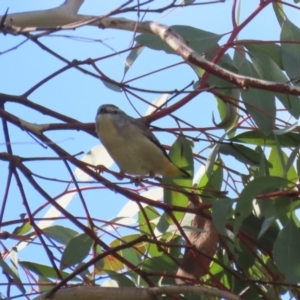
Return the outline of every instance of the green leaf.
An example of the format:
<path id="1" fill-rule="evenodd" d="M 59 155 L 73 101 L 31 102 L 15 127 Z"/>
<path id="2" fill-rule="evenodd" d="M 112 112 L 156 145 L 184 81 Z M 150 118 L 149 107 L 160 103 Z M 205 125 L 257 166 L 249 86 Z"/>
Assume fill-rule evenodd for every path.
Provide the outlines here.
<path id="1" fill-rule="evenodd" d="M 173 205 L 181 206 L 186 207 L 188 203 L 188 196 L 184 193 L 185 191 L 190 192 L 190 188 L 188 188 L 192 186 L 192 178 L 184 178 L 181 176 L 163 177 L 164 195 L 164 202 Z M 193 176 L 193 155 L 190 143 L 183 136 L 179 136 L 173 145 L 169 153 L 169 156 L 175 165 L 186 170 Z M 181 220 L 184 214 L 183 212 L 173 212 L 174 216 L 178 221 Z M 167 214 L 166 218 L 170 225 L 174 223 L 174 221 Z"/>
<path id="2" fill-rule="evenodd" d="M 219 124 L 216 124 L 216 127 L 220 128 L 224 128 L 228 131 L 228 136 L 231 137 L 235 134 L 233 128 L 235 128 L 237 124 L 239 118 L 238 109 L 237 107 L 227 102 L 225 102 L 220 98 L 216 96 L 215 96 L 218 105 L 217 106 L 219 114 L 221 121 Z M 232 97 L 238 99 L 240 95 L 235 95 Z M 239 90 L 234 90 L 237 91 Z"/>
<path id="3" fill-rule="evenodd" d="M 98 260 L 95 265 L 96 265 L 96 268 L 100 269 L 104 268 L 104 259 L 102 258 L 103 259 Z M 96 245 L 96 255 L 104 254 L 103 253 L 103 252 L 102 248 L 98 245 Z"/>
<path id="4" fill-rule="evenodd" d="M 258 218 L 251 214 L 249 216 L 245 218 L 240 229 L 243 232 L 250 236 L 256 240 L 258 240 L 258 243 L 264 248 L 269 251 L 272 251 L 275 241 L 279 233 L 279 228 L 275 221 L 266 231 L 266 232 L 260 235 L 260 233 L 264 223 L 265 218 Z M 259 199 L 262 201 L 272 201 L 269 199 Z"/>
<path id="5" fill-rule="evenodd" d="M 23 223 L 21 226 L 18 226 L 14 229 L 13 234 L 20 235 L 22 235 L 30 231 L 32 227 L 30 223 L 28 222 Z"/>
<path id="6" fill-rule="evenodd" d="M 228 198 L 220 198 L 222 199 L 218 199 L 213 203 L 212 210 L 212 218 L 214 225 L 218 231 L 221 235 L 227 236 L 228 234 L 226 227 L 226 222 L 229 215 L 232 211 L 232 208 L 233 200 Z"/>
<path id="7" fill-rule="evenodd" d="M 276 146 L 277 144 L 275 140 L 274 135 L 271 135 L 267 137 L 262 133 L 258 131 L 249 131 L 242 133 L 230 139 L 231 141 L 236 142 L 242 142 L 255 145 L 266 146 Z M 279 143 L 281 147 L 297 147 L 300 143 L 300 135 L 297 133 L 291 133 L 290 131 L 290 133 L 278 136 L 277 135 L 278 143 Z"/>
<path id="8" fill-rule="evenodd" d="M 122 255 L 124 258 L 135 266 L 138 266 L 141 261 L 141 260 L 136 251 L 134 248 L 129 248 L 121 250 Z"/>
<path id="9" fill-rule="evenodd" d="M 257 72 L 259 73 L 260 77 L 266 80 L 285 83 L 288 82 L 288 78 L 286 76 L 279 67 L 269 56 L 255 52 L 256 51 L 251 51 L 249 54 L 253 62 L 253 64 Z M 280 93 L 274 93 L 274 94 L 289 112 L 293 116 L 298 119 L 300 115 L 300 102 L 299 97 L 291 95 Z"/>
<path id="10" fill-rule="evenodd" d="M 270 135 L 274 127 L 274 122 L 276 113 L 275 100 L 274 95 L 269 92 L 257 89 L 250 88 L 247 90 L 242 90 L 241 95 L 246 107 L 247 111 L 251 116 L 258 127 L 264 134 L 266 136 Z M 251 63 L 246 59 L 240 68 L 240 73 L 244 74 L 244 75 L 256 78 L 260 78 L 259 74 L 256 71 Z"/>
<path id="11" fill-rule="evenodd" d="M 256 166 L 260 165 L 261 159 L 261 155 L 257 152 L 254 150 L 243 145 L 232 143 L 225 143 L 220 145 L 219 152 L 225 155 L 230 155 L 232 156 L 239 161 L 243 163 Z"/>
<path id="12" fill-rule="evenodd" d="M 73 238 L 79 233 L 74 230 L 63 226 L 57 225 L 53 225 L 55 226 L 48 227 L 43 229 L 44 234 L 56 241 L 64 245 L 65 245 Z"/>
<path id="13" fill-rule="evenodd" d="M 198 186 L 199 191 L 200 189 L 200 194 L 204 194 L 206 190 L 207 191 L 212 191 L 212 192 L 216 191 L 220 191 L 222 185 L 223 177 L 223 169 L 222 167 L 223 163 L 221 159 L 218 159 L 213 165 L 212 171 L 211 171 L 209 176 L 206 172 L 200 180 Z"/>
<path id="14" fill-rule="evenodd" d="M 157 224 L 156 228 L 159 232 L 163 234 L 163 233 L 167 232 L 168 229 L 170 224 L 169 223 L 169 218 L 166 212 L 164 212 L 159 219 L 159 220 Z"/>
<path id="15" fill-rule="evenodd" d="M 21 261 L 18 263 L 24 267 L 24 268 L 29 270 L 40 276 L 53 278 L 54 279 L 58 279 L 58 275 L 56 271 L 55 271 L 53 267 L 48 266 L 32 262 L 26 261 Z M 64 278 L 70 275 L 69 273 L 62 271 L 60 271 L 60 275 Z M 78 281 L 80 279 L 76 278 L 71 279 L 74 280 Z"/>
<path id="16" fill-rule="evenodd" d="M 222 36 L 223 35 L 218 35 L 214 33 L 205 31 L 200 29 L 189 26 L 181 25 L 170 26 L 170 28 L 180 35 L 188 44 L 188 46 L 198 53 L 203 53 L 208 50 L 217 47 L 217 43 Z M 167 53 L 176 54 L 174 50 L 165 43 L 161 38 L 156 35 L 152 34 L 142 34 L 134 38 L 138 43 L 149 48 L 156 50 L 162 50 Z"/>
<path id="17" fill-rule="evenodd" d="M 290 220 L 284 227 L 279 234 L 277 239 L 275 243 L 273 253 L 275 262 L 278 267 L 285 276 L 288 283 L 293 284 L 299 284 L 300 280 L 300 242 L 299 244 L 300 229 L 296 226 L 295 221 L 291 218 Z"/>
<path id="18" fill-rule="evenodd" d="M 260 177 L 255 179 L 248 184 L 243 190 L 240 195 L 235 211 L 235 217 L 236 215 L 234 226 L 234 231 L 235 235 L 236 235 L 241 225 L 243 220 L 248 216 L 249 216 L 251 212 L 253 207 L 252 203 L 256 196 L 260 194 L 267 193 L 277 190 L 288 185 L 288 181 L 280 177 L 270 176 Z"/>
<path id="19" fill-rule="evenodd" d="M 173 163 L 177 166 L 185 170 L 186 171 L 193 177 L 194 170 L 193 161 L 193 154 L 191 146 L 191 144 L 185 137 L 181 136 L 179 136 L 173 144 L 169 153 L 169 156 Z M 184 181 L 185 185 L 188 185 L 189 182 L 192 183 L 192 179 L 189 179 L 189 181 Z"/>
<path id="20" fill-rule="evenodd" d="M 63 270 L 63 269 L 68 267 L 73 266 L 83 261 L 88 255 L 90 250 L 93 243 L 93 240 L 87 234 L 83 233 L 76 236 L 69 241 L 62 255 L 60 269 Z"/>
<path id="21" fill-rule="evenodd" d="M 116 281 L 117 282 L 119 287 L 136 287 L 135 283 L 131 280 L 124 274 L 121 274 L 114 271 L 108 270 L 106 272 L 110 277 L 111 279 Z"/>
<path id="22" fill-rule="evenodd" d="M 11 277 L 13 282 L 24 295 L 26 292 L 26 291 L 23 285 L 21 280 L 20 280 L 18 272 L 16 272 L 16 268 L 14 267 L 11 268 L 3 259 L 1 255 L 0 256 L 0 266 L 2 269 L 2 273 L 7 274 L 7 276 Z"/>
<path id="23" fill-rule="evenodd" d="M 297 174 L 294 167 L 290 165 L 289 169 L 286 170 L 286 165 L 288 160 L 288 156 L 282 151 L 280 147 L 273 146 L 270 153 L 269 160 L 273 167 L 269 169 L 269 174 L 272 176 L 277 176 L 285 178 L 291 181 L 292 182 L 296 182 L 298 178 Z"/>
<path id="24" fill-rule="evenodd" d="M 275 62 L 280 69 L 283 69 L 281 47 L 275 43 L 271 43 L 267 42 L 267 43 L 261 41 L 251 40 L 240 40 L 239 43 L 243 43 L 244 47 L 248 49 L 250 55 L 251 57 L 251 53 L 258 53 L 269 58 L 270 59 Z"/>
<path id="25" fill-rule="evenodd" d="M 44 292 L 50 291 L 55 285 L 55 283 L 54 283 L 46 277 L 44 276 L 39 275 L 41 276 L 38 276 L 38 282 L 39 292 L 43 293 Z"/>
<path id="26" fill-rule="evenodd" d="M 277 18 L 279 25 L 282 26 L 282 24 L 285 20 L 286 19 L 286 15 L 285 15 L 282 3 L 278 2 L 276 3 L 272 3 L 273 9 Z"/>
<path id="27" fill-rule="evenodd" d="M 286 19 L 283 24 L 280 39 L 281 39 L 282 57 L 284 67 L 287 74 L 291 80 L 299 79 L 300 59 L 300 47 L 299 43 L 300 37 L 300 29 L 287 19 Z M 293 82 L 297 85 L 300 85 L 300 81 L 299 83 Z M 289 43 L 285 43 L 286 40 Z"/>
<path id="28" fill-rule="evenodd" d="M 213 145 L 212 149 L 208 155 L 207 158 L 207 160 L 205 168 L 205 173 L 207 177 L 210 177 L 211 174 L 215 165 L 215 162 L 218 155 L 220 145 L 219 143 L 215 143 L 217 144 Z M 225 136 L 224 134 L 222 138 L 221 136 L 221 142 L 222 142 Z"/>
<path id="29" fill-rule="evenodd" d="M 149 228 L 150 225 L 152 229 L 152 230 L 157 226 L 152 222 L 150 221 L 160 217 L 160 215 L 155 208 L 151 207 L 152 206 L 148 206 L 143 208 L 143 212 L 141 211 L 138 212 L 138 222 L 140 230 L 142 234 L 150 234 L 151 232 Z M 146 214 L 146 218 L 145 216 Z"/>

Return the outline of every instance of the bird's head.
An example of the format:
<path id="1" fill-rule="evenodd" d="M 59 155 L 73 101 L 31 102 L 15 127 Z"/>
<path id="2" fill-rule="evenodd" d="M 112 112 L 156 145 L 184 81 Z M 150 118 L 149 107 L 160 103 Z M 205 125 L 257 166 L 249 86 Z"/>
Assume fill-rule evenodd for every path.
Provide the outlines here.
<path id="1" fill-rule="evenodd" d="M 97 116 L 100 115 L 108 114 L 115 115 L 120 114 L 124 114 L 124 112 L 116 106 L 112 104 L 104 104 L 99 107 L 97 112 Z"/>

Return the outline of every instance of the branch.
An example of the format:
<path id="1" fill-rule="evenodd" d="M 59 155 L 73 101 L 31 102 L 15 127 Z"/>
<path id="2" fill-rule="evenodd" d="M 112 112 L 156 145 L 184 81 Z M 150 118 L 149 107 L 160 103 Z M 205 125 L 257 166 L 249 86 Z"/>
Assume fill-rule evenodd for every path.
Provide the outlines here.
<path id="1" fill-rule="evenodd" d="M 228 292 L 214 289 L 197 286 L 169 286 L 150 288 L 121 287 L 119 288 L 102 287 L 90 286 L 80 286 L 82 287 L 67 288 L 59 290 L 50 300 L 78 300 L 93 299 L 102 300 L 106 299 L 115 300 L 130 300 L 134 299 L 145 300 L 153 300 L 155 296 L 159 296 L 165 294 L 170 294 L 179 295 L 185 293 L 197 295 L 201 295 L 212 296 L 222 298 L 220 297 L 230 300 L 240 300 L 240 297 Z M 47 292 L 33 299 L 35 300 L 47 300 Z"/>
<path id="2" fill-rule="evenodd" d="M 67 1 L 60 7 L 53 9 L 30 12 L 19 13 L 7 15 L 6 20 L 6 25 L 11 25 L 15 32 L 26 32 L 45 29 L 51 30 L 74 29 L 86 25 L 95 26 L 103 28 L 110 28 L 135 32 L 140 33 L 150 33 L 158 36 L 164 41 L 179 55 L 187 62 L 202 68 L 207 72 L 234 84 L 243 89 L 253 88 L 294 95 L 300 95 L 300 88 L 287 84 L 258 79 L 237 74 L 229 71 L 205 59 L 188 46 L 182 37 L 175 32 L 168 26 L 151 21 L 139 22 L 123 18 L 115 18 L 104 16 L 78 15 L 76 13 L 83 1 L 79 0 L 74 0 L 75 4 L 71 1 Z M 123 11 L 120 9 L 116 9 L 114 13 Z"/>

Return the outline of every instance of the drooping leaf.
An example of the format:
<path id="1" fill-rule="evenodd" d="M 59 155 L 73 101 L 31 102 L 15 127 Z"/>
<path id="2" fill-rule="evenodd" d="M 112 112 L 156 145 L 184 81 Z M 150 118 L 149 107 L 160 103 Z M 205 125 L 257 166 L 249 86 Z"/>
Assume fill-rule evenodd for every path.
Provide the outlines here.
<path id="1" fill-rule="evenodd" d="M 164 195 L 164 202 L 172 205 L 176 205 L 186 207 L 188 202 L 188 196 L 183 192 L 190 191 L 190 187 L 192 186 L 192 178 L 184 178 L 181 176 L 172 177 L 163 177 Z M 189 142 L 183 137 L 179 136 L 171 148 L 169 155 L 174 164 L 179 167 L 185 169 L 193 177 L 193 156 L 191 147 Z M 173 212 L 176 219 L 179 220 L 183 217 L 184 213 L 180 212 Z M 173 224 L 174 222 L 168 214 L 166 217 L 169 223 Z"/>
<path id="2" fill-rule="evenodd" d="M 153 230 L 156 226 L 152 221 L 151 223 L 152 220 L 160 217 L 160 215 L 155 208 L 148 206 L 144 208 L 143 212 L 141 211 L 138 212 L 138 222 L 141 233 L 146 234 L 150 234 L 151 232 L 149 228 L 150 225 L 152 229 Z"/>
<path id="3" fill-rule="evenodd" d="M 279 24 L 281 27 L 286 18 L 286 15 L 285 15 L 282 3 L 278 2 L 274 3 L 272 3 L 273 9 L 277 18 Z"/>
<path id="4" fill-rule="evenodd" d="M 288 157 L 285 152 L 281 151 L 280 147 L 273 146 L 271 149 L 270 155 L 268 161 L 272 164 L 272 168 L 269 169 L 269 174 L 272 176 L 277 176 L 285 178 L 291 181 L 291 182 L 295 182 L 298 178 L 297 174 L 292 164 L 288 169 L 286 167 L 288 159 Z M 282 158 L 280 158 L 279 150 L 281 153 Z"/>
<path id="5" fill-rule="evenodd" d="M 199 193 L 204 196 L 207 192 L 219 192 L 221 188 L 223 180 L 223 163 L 221 159 L 218 159 L 213 165 L 212 171 L 211 171 L 209 175 L 206 173 L 203 175 L 198 184 Z M 203 197 L 204 202 L 205 201 L 205 197 Z"/>
<path id="6" fill-rule="evenodd" d="M 300 59 L 300 47 L 299 43 L 300 37 L 300 29 L 287 19 L 283 23 L 282 29 L 280 37 L 281 41 L 282 57 L 284 68 L 286 72 L 289 77 L 296 85 L 300 85 L 300 82 L 295 79 L 299 79 Z"/>
<path id="7" fill-rule="evenodd" d="M 274 122 L 276 113 L 275 100 L 274 95 L 268 92 L 262 90 L 250 88 L 247 90 L 242 90 L 241 95 L 247 109 L 247 111 L 251 116 L 258 127 L 264 134 L 265 136 L 269 136 L 271 134 L 274 127 Z M 257 72 L 249 61 L 246 59 L 239 69 L 241 74 L 248 76 L 256 78 L 261 78 Z"/>
<path id="8" fill-rule="evenodd" d="M 21 280 L 20 279 L 18 271 L 17 273 L 15 267 L 10 267 L 3 259 L 1 255 L 0 256 L 0 266 L 2 270 L 2 272 L 7 274 L 7 276 L 11 277 L 14 283 L 19 290 L 24 294 L 26 293 L 26 291 Z"/>
<path id="9" fill-rule="evenodd" d="M 271 81 L 278 82 L 287 83 L 288 79 L 279 67 L 269 56 L 255 52 L 256 51 L 250 51 L 249 54 L 253 62 L 254 67 L 259 74 L 261 78 Z M 300 114 L 300 101 L 299 97 L 293 95 L 289 95 L 281 93 L 273 93 L 280 101 L 293 117 L 299 118 Z"/>
<path id="10" fill-rule="evenodd" d="M 228 215 L 231 213 L 232 209 L 233 200 L 228 198 L 221 198 L 216 200 L 213 204 L 212 211 L 212 219 L 216 228 L 221 235 L 227 236 L 226 223 Z"/>
<path id="11" fill-rule="evenodd" d="M 255 179 L 248 184 L 242 191 L 239 198 L 235 211 L 234 233 L 236 234 L 241 226 L 242 222 L 246 217 L 250 215 L 253 207 L 252 202 L 258 194 L 268 193 L 279 189 L 279 188 L 287 186 L 289 182 L 283 178 L 279 177 L 271 176 L 264 176 Z"/>
<path id="12" fill-rule="evenodd" d="M 265 232 L 261 234 L 260 233 L 264 224 L 265 218 L 259 218 L 251 214 L 243 220 L 240 230 L 250 236 L 256 240 L 258 240 L 258 242 L 263 248 L 269 250 L 267 251 L 272 251 L 275 241 L 279 233 L 280 232 L 279 227 L 275 222 L 269 226 Z M 258 200 L 265 201 L 272 201 L 269 199 L 260 199 Z"/>
<path id="13" fill-rule="evenodd" d="M 288 283 L 293 284 L 299 284 L 300 280 L 300 255 L 299 257 L 300 249 L 300 245 L 298 237 L 300 236 L 300 228 L 297 227 L 292 217 L 284 227 L 279 234 L 277 239 L 275 243 L 273 253 L 275 262 L 278 267 L 285 276 Z"/>
<path id="14" fill-rule="evenodd" d="M 124 74 L 124 76 L 131 67 L 134 62 L 139 56 L 143 50 L 145 48 L 143 47 L 137 43 L 134 45 L 134 49 L 132 49 L 127 57 L 125 63 Z"/>

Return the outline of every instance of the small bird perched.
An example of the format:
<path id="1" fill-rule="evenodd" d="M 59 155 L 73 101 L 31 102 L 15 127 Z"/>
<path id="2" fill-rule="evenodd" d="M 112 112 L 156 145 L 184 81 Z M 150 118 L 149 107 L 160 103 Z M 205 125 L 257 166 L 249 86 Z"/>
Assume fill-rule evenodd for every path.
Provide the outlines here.
<path id="1" fill-rule="evenodd" d="M 121 172 L 142 176 L 148 175 L 153 176 L 156 174 L 164 176 L 176 176 L 180 175 L 187 178 L 190 177 L 189 173 L 173 164 L 165 150 L 151 131 L 142 121 L 131 117 L 114 105 L 110 104 L 106 104 L 99 107 L 96 117 L 96 131 L 99 138 L 103 145 L 119 167 Z"/>

